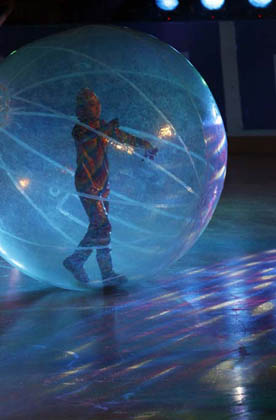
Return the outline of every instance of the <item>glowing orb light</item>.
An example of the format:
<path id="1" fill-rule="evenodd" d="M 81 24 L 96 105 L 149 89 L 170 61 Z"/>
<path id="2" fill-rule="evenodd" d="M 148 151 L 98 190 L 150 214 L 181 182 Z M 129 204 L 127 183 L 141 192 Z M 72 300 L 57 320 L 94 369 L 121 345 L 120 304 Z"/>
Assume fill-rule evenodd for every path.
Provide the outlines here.
<path id="1" fill-rule="evenodd" d="M 210 10 L 217 10 L 221 8 L 224 5 L 225 1 L 226 0 L 201 0 L 202 5 L 206 8 Z"/>
<path id="2" fill-rule="evenodd" d="M 253 6 L 259 8 L 264 8 L 271 4 L 272 2 L 272 0 L 249 0 L 249 3 Z"/>
<path id="3" fill-rule="evenodd" d="M 101 104 L 102 117 L 106 124 L 116 120 L 121 132 L 140 140 L 158 150 L 153 160 L 145 156 L 145 151 L 141 145 L 123 143 L 110 135 L 97 134 L 106 143 L 109 162 L 109 217 L 112 228 L 111 240 L 114 269 L 131 280 L 149 278 L 178 259 L 193 245 L 208 223 L 218 202 L 223 186 L 226 171 L 227 143 L 222 119 L 213 97 L 201 76 L 184 56 L 168 45 L 148 35 L 123 28 L 96 25 L 63 32 L 27 45 L 8 57 L 0 66 L 0 169 L 1 173 L 0 252 L 5 259 L 31 277 L 69 289 L 82 289 L 70 272 L 63 267 L 62 260 L 73 252 L 87 230 L 88 220 L 75 187 L 76 151 L 72 130 L 75 124 L 87 130 L 91 139 L 95 138 L 95 129 L 78 120 L 76 113 L 76 98 L 81 90 L 87 87 L 97 95 Z M 93 282 L 101 281 L 94 251 L 84 266 Z"/>
<path id="4" fill-rule="evenodd" d="M 159 8 L 166 11 L 171 11 L 178 7 L 179 3 L 179 1 L 177 0 L 156 0 L 156 3 Z"/>

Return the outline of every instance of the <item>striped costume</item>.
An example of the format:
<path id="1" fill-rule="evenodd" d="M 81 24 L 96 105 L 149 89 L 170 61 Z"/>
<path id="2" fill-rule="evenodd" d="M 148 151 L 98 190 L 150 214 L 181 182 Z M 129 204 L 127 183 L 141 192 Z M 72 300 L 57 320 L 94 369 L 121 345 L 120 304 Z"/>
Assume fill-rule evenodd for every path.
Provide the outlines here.
<path id="1" fill-rule="evenodd" d="M 109 140 L 105 135 L 113 138 L 120 143 L 129 145 L 133 147 L 142 147 L 146 149 L 151 149 L 151 143 L 124 132 L 118 128 L 117 124 L 113 120 L 108 124 L 102 120 L 98 120 L 89 124 L 92 130 L 80 125 L 75 125 L 72 134 L 75 142 L 77 153 L 77 167 L 75 175 L 75 185 L 81 201 L 90 221 L 87 233 L 80 246 L 89 246 L 88 242 L 97 245 L 108 245 L 110 241 L 111 225 L 108 219 L 109 203 L 107 199 L 110 191 L 109 184 L 109 166 L 107 152 Z M 100 133 L 93 133 L 93 129 Z"/>
<path id="2" fill-rule="evenodd" d="M 145 151 L 145 156 L 153 159 L 157 151 L 148 141 L 140 139 L 119 129 L 117 119 L 108 123 L 100 119 L 101 109 L 100 101 L 93 91 L 88 88 L 84 88 L 79 92 L 77 99 L 76 114 L 80 123 L 74 126 L 72 133 L 75 143 L 77 155 L 77 166 L 75 174 L 75 186 L 89 220 L 89 225 L 86 233 L 73 254 L 66 258 L 63 263 L 66 269 L 70 271 L 77 280 L 82 283 L 89 283 L 89 278 L 83 266 L 95 246 L 97 250 L 96 257 L 105 285 L 117 285 L 126 281 L 126 277 L 116 274 L 113 269 L 109 246 L 110 242 L 111 226 L 108 218 L 109 206 L 108 196 L 110 191 L 109 182 L 109 166 L 107 152 L 108 147 L 113 141 L 133 147 L 142 147 Z"/>

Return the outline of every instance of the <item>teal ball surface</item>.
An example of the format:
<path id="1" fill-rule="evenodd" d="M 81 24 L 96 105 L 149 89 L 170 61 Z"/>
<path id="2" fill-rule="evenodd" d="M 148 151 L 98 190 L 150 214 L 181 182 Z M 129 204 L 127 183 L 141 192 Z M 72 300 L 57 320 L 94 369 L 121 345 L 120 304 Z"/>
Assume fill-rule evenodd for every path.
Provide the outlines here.
<path id="1" fill-rule="evenodd" d="M 227 144 L 223 122 L 215 101 L 205 81 L 187 59 L 172 47 L 149 35 L 118 27 L 94 25 L 63 32 L 29 44 L 10 55 L 0 66 L 0 188 L 1 192 L 0 215 L 0 254 L 10 263 L 29 276 L 66 289 L 84 288 L 63 265 L 63 260 L 74 252 L 87 231 L 90 220 L 79 198 L 95 199 L 94 193 L 76 189 L 75 176 L 78 166 L 85 161 L 90 169 L 94 165 L 91 182 L 94 186 L 94 175 L 103 162 L 100 155 L 79 156 L 72 131 L 76 125 L 90 134 L 89 141 L 95 137 L 105 142 L 108 165 L 100 179 L 108 182 L 110 190 L 106 197 L 111 233 L 110 247 L 114 270 L 128 277 L 129 281 L 140 281 L 156 274 L 177 260 L 193 245 L 209 222 L 216 207 L 223 187 L 226 170 Z M 76 100 L 85 88 L 97 97 L 99 107 L 102 120 L 99 125 L 90 124 L 89 118 L 81 119 L 79 112 L 83 105 Z M 85 268 L 93 284 L 101 286 L 101 275 L 94 250 L 85 263 Z M 101 248 L 101 244 L 95 242 L 95 249 Z M 99 204 L 103 204 L 103 198 L 97 198 Z"/>

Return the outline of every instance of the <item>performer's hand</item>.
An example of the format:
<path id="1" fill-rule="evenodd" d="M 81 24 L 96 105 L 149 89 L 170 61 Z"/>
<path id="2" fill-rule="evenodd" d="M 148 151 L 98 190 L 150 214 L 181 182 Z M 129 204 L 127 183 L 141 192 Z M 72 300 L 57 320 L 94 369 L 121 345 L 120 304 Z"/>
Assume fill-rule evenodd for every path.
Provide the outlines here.
<path id="1" fill-rule="evenodd" d="M 150 147 L 152 148 L 146 149 L 145 150 L 145 155 L 144 155 L 145 157 L 151 159 L 149 160 L 154 160 L 155 157 L 158 151 L 158 148 Z"/>

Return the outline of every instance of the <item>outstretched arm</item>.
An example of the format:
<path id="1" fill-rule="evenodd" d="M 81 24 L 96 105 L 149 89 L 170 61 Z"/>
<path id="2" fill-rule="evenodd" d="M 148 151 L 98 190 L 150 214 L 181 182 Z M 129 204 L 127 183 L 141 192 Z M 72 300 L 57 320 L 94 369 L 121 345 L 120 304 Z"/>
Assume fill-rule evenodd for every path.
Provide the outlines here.
<path id="1" fill-rule="evenodd" d="M 148 141 L 132 135 L 118 128 L 118 120 L 112 120 L 117 124 L 114 128 L 114 135 L 117 141 L 118 141 L 123 144 L 126 144 L 135 148 L 136 147 L 144 148 L 145 152 L 145 157 L 147 157 L 153 160 L 155 156 L 158 151 L 158 149 L 152 146 L 152 144 Z"/>

